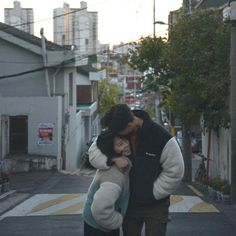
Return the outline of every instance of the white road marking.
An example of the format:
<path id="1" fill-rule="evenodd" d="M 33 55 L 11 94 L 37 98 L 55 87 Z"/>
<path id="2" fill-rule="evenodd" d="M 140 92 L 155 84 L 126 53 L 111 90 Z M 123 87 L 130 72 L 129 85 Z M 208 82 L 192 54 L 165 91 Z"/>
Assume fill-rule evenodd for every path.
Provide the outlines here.
<path id="1" fill-rule="evenodd" d="M 6 217 L 21 216 L 32 216 L 53 215 L 76 214 L 82 214 L 83 205 L 86 198 L 86 193 L 79 193 L 77 194 L 38 194 L 33 196 L 11 210 L 7 212 L 0 217 L 0 221 L 1 220 Z M 196 213 L 205 212 L 219 212 L 213 205 L 206 203 L 200 198 L 197 196 L 193 196 L 171 195 L 171 204 L 169 210 L 171 212 L 183 213 L 192 212 L 198 212 Z"/>

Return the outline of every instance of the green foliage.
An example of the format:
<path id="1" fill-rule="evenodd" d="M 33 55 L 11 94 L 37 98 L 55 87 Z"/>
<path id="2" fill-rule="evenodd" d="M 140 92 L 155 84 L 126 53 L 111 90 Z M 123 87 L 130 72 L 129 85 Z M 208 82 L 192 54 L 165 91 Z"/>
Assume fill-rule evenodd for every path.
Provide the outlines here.
<path id="1" fill-rule="evenodd" d="M 155 117 L 155 108 L 153 103 L 149 102 L 146 104 L 145 112 L 146 111 L 152 119 L 153 118 Z"/>
<path id="2" fill-rule="evenodd" d="M 93 55 L 89 55 L 88 58 L 88 64 L 91 65 L 94 63 L 97 63 L 97 55 L 95 54 L 91 54 Z"/>
<path id="3" fill-rule="evenodd" d="M 160 37 L 159 38 L 155 37 L 154 38 L 151 37 L 141 38 L 139 43 L 133 43 L 134 48 L 129 50 L 128 55 L 129 63 L 133 68 L 137 69 L 145 74 L 145 85 L 147 89 L 158 91 L 162 85 L 168 83 L 167 72 L 168 68 L 163 56 L 164 54 L 167 43 L 165 39 Z"/>
<path id="4" fill-rule="evenodd" d="M 228 127 L 229 123 L 228 104 L 229 87 L 230 83 L 229 76 L 229 62 L 230 40 L 229 28 L 223 24 L 221 13 L 215 10 L 200 10 L 194 12 L 191 16 L 180 18 L 178 22 L 173 29 L 171 33 L 171 40 L 166 51 L 166 58 L 170 69 L 172 73 L 171 93 L 168 99 L 172 109 L 184 119 L 192 120 L 197 117 L 202 113 L 204 118 L 206 127 L 211 128 Z"/>
<path id="5" fill-rule="evenodd" d="M 212 129 L 229 126 L 228 100 L 230 81 L 229 55 L 230 51 L 230 37 L 229 26 L 225 25 L 222 20 L 222 14 L 219 10 L 196 10 L 189 16 L 180 16 L 177 22 L 171 29 L 169 42 L 162 38 L 150 37 L 142 38 L 138 44 L 134 44 L 134 49 L 129 51 L 129 61 L 131 66 L 144 72 L 146 88 L 155 91 L 159 90 L 162 98 L 161 105 L 170 107 L 171 111 L 182 120 L 192 123 L 200 118 L 203 113 L 205 127 Z"/>
<path id="6" fill-rule="evenodd" d="M 215 177 L 209 179 L 208 181 L 208 185 L 217 191 L 220 191 L 221 190 L 222 182 L 219 176 L 215 176 Z"/>
<path id="7" fill-rule="evenodd" d="M 221 192 L 226 195 L 230 195 L 231 191 L 231 185 L 226 181 L 224 181 L 221 187 Z"/>
<path id="8" fill-rule="evenodd" d="M 119 91 L 120 89 L 118 85 L 116 84 L 111 83 L 109 79 L 105 78 L 101 80 L 100 79 L 98 86 L 98 109 L 100 114 L 102 114 L 106 112 L 110 107 L 118 103 L 119 103 Z"/>

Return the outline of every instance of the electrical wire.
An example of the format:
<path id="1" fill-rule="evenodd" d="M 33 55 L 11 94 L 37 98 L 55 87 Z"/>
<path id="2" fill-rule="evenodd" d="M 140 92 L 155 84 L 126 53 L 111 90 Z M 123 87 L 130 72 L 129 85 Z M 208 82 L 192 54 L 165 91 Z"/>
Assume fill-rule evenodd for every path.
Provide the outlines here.
<path id="1" fill-rule="evenodd" d="M 79 55 L 70 59 L 66 60 L 61 63 L 59 63 L 49 67 L 41 67 L 31 70 L 29 70 L 13 74 L 6 75 L 2 76 L 0 76 L 0 80 L 4 79 L 9 78 L 15 77 L 27 74 L 33 73 L 47 69 L 54 68 L 60 65 L 66 65 L 70 63 L 75 61 L 75 60 L 78 62 L 81 61 L 89 56 L 95 55 L 93 54 L 85 54 L 83 55 Z M 108 50 L 101 50 L 101 51 L 96 53 L 96 55 L 107 53 L 111 52 L 110 51 L 110 49 L 106 49 Z M 120 45 L 121 48 L 122 47 L 126 45 L 130 45 L 133 41 Z M 117 46 L 116 48 L 117 49 L 119 46 Z M 78 58 L 79 60 L 76 60 Z"/>

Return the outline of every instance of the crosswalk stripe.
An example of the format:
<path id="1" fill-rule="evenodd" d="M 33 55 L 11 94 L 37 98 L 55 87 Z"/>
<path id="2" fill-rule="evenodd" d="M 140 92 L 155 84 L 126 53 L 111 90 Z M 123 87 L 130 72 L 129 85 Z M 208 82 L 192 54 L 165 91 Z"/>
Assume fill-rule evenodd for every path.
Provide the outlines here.
<path id="1" fill-rule="evenodd" d="M 202 197 L 203 197 L 203 194 L 201 192 L 191 185 L 188 185 L 188 186 L 197 196 Z"/>
<path id="2" fill-rule="evenodd" d="M 14 216 L 31 216 L 54 215 L 77 214 L 81 214 L 84 204 L 86 197 L 86 193 L 79 193 L 75 194 L 38 194 L 33 196 L 17 206 L 11 210 L 2 215 L 1 218 L 9 217 Z M 196 196 L 176 195 L 172 195 L 170 201 L 169 212 L 181 213 L 194 212 L 199 213 L 208 212 L 212 212 L 216 213 L 219 212 L 214 206 L 210 204 L 203 201 L 200 197 Z"/>
<path id="3" fill-rule="evenodd" d="M 172 195 L 170 199 L 170 204 L 169 211 L 178 213 L 179 212 L 197 212 L 201 213 L 206 212 L 219 212 L 213 205 L 206 203 L 200 198 L 197 196 L 186 196 Z"/>
<path id="4" fill-rule="evenodd" d="M 82 208 L 83 208 L 84 203 L 81 203 L 72 205 L 71 206 L 58 211 L 52 213 L 51 215 L 61 215 L 72 214 L 77 213 L 77 214 L 81 213 Z"/>
<path id="5" fill-rule="evenodd" d="M 211 204 L 205 202 L 201 202 L 197 204 L 192 207 L 189 211 L 189 212 L 196 213 L 213 212 L 218 213 L 219 211 Z"/>
<path id="6" fill-rule="evenodd" d="M 59 196 L 59 197 L 39 204 L 30 211 L 29 213 L 32 213 L 37 212 L 46 208 L 50 207 L 50 206 L 59 204 L 66 201 L 71 200 L 78 197 L 79 196 L 81 196 L 81 194 L 66 194 L 62 196 Z"/>
<path id="7" fill-rule="evenodd" d="M 58 204 L 51 205 L 46 208 L 40 210 L 36 212 L 32 213 L 29 212 L 28 216 L 29 215 L 53 215 L 55 212 L 62 211 L 67 208 L 73 205 L 75 206 L 77 204 L 84 204 L 85 198 L 85 194 L 80 194 L 82 195 L 78 195 L 77 197 L 70 200 L 67 200 Z"/>

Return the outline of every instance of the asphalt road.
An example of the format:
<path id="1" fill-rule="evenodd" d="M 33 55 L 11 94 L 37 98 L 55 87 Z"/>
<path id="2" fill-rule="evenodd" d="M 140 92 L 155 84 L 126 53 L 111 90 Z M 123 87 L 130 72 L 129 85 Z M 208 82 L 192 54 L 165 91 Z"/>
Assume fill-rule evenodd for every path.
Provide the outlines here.
<path id="1" fill-rule="evenodd" d="M 75 236 L 83 236 L 83 223 L 81 215 L 82 209 L 82 204 L 86 195 L 87 189 L 92 179 L 90 171 L 87 176 L 85 171 L 83 176 L 59 174 L 53 175 L 41 184 L 32 189 L 27 199 L 13 206 L 2 215 L 0 219 L 0 236 Z M 220 207 L 212 202 L 208 202 L 207 198 L 197 196 L 186 184 L 182 184 L 172 199 L 172 204 L 170 208 L 171 221 L 168 225 L 168 229 L 167 236 L 234 236 L 236 231 L 236 227 L 224 211 L 220 211 L 225 207 Z M 11 201 L 9 197 L 8 201 Z M 22 192 L 21 194 L 26 194 Z"/>

